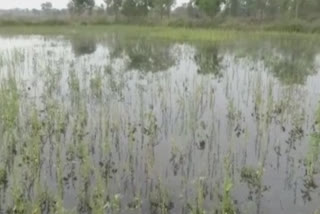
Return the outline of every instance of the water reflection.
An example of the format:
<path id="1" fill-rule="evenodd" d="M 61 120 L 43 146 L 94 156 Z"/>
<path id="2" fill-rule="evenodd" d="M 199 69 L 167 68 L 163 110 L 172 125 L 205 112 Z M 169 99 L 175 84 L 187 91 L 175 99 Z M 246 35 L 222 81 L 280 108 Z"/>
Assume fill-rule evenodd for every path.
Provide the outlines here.
<path id="1" fill-rule="evenodd" d="M 97 47 L 97 43 L 94 38 L 86 37 L 74 37 L 70 40 L 71 44 L 72 50 L 75 55 L 75 56 L 79 57 L 80 56 L 93 54 L 96 51 Z"/>
<path id="2" fill-rule="evenodd" d="M 82 213 L 247 213 L 312 213 L 318 208 L 319 194 L 320 107 L 318 103 L 320 75 L 316 66 L 317 55 L 316 44 L 291 47 L 295 43 L 289 40 L 237 41 L 229 44 L 180 44 L 161 41 L 152 41 L 125 39 L 115 35 L 99 40 L 55 40 L 33 39 L 34 46 L 19 46 L 1 47 L 0 100 L 2 104 L 0 111 L 0 140 L 5 143 L 0 144 L 0 190 L 1 210 L 22 213 L 32 213 L 34 207 L 44 213 L 54 213 L 58 210 L 76 211 Z M 28 44 L 31 38 L 14 38 L 21 44 Z M 41 197 L 41 206 L 37 203 Z"/>
<path id="3" fill-rule="evenodd" d="M 297 84 L 304 84 L 308 77 L 317 73 L 315 66 L 315 62 L 317 54 L 319 54 L 319 44 L 313 40 L 309 41 L 303 41 L 296 39 L 291 38 L 289 39 L 268 39 L 264 41 L 247 41 L 242 44 L 238 45 L 236 52 L 242 57 L 249 57 L 254 60 L 259 60 L 263 62 L 270 72 L 284 84 L 288 85 Z"/>
<path id="4" fill-rule="evenodd" d="M 282 41 L 273 43 L 273 48 L 268 54 L 268 51 L 265 59 L 266 65 L 270 67 L 271 72 L 281 81 L 285 84 L 304 84 L 308 76 L 316 74 L 315 63 L 315 57 L 318 52 L 317 45 L 312 42 L 308 41 L 302 42 L 294 40 L 286 40 Z"/>
<path id="5" fill-rule="evenodd" d="M 108 46 L 111 50 L 110 54 L 111 58 L 127 58 L 126 60 L 127 70 L 136 70 L 146 72 L 152 72 L 165 71 L 172 67 L 176 64 L 177 58 L 177 54 L 173 48 L 170 43 L 163 42 L 159 42 L 155 43 L 151 41 L 141 40 L 127 40 L 115 38 L 108 42 Z"/>
<path id="6" fill-rule="evenodd" d="M 194 56 L 194 60 L 195 62 L 198 66 L 198 73 L 203 75 L 208 74 L 212 74 L 217 78 L 221 78 L 223 74 L 222 75 L 222 70 L 221 66 L 223 58 L 224 57 L 220 55 L 218 45 L 207 45 L 203 47 L 201 46 L 197 46 L 196 52 Z"/>

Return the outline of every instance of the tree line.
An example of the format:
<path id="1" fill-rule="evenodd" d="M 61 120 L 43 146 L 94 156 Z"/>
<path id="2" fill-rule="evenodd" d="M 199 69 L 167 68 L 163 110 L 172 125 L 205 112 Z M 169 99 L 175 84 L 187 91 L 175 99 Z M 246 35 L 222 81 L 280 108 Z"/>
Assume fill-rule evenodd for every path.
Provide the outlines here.
<path id="1" fill-rule="evenodd" d="M 176 0 L 104 0 L 105 4 L 105 9 L 108 15 L 113 15 L 117 17 L 121 15 L 130 17 L 135 16 L 144 16 L 148 15 L 151 11 L 154 12 L 156 11 L 161 17 L 165 15 L 170 15 L 171 10 Z M 95 5 L 95 0 L 71 0 L 68 5 L 69 11 L 73 13 L 80 14 L 86 12 L 91 13 Z M 100 6 L 100 9 L 104 7 Z"/>
<path id="2" fill-rule="evenodd" d="M 156 14 L 161 18 L 165 16 L 169 16 L 178 11 L 182 11 L 190 17 L 195 18 L 206 18 L 213 19 L 217 17 L 248 17 L 257 20 L 273 19 L 282 17 L 302 19 L 306 18 L 310 19 L 320 17 L 320 0 L 191 0 L 183 5 L 176 8 L 176 0 L 104 0 L 105 5 L 96 5 L 94 0 L 71 0 L 68 4 L 68 10 L 73 14 L 78 14 L 87 13 L 91 14 L 94 9 L 97 8 L 101 11 L 104 11 L 107 15 L 111 15 L 117 17 L 121 16 L 132 17 L 143 17 L 148 15 L 151 13 Z M 41 5 L 42 9 L 45 10 L 52 8 L 52 4 L 48 2 Z"/>

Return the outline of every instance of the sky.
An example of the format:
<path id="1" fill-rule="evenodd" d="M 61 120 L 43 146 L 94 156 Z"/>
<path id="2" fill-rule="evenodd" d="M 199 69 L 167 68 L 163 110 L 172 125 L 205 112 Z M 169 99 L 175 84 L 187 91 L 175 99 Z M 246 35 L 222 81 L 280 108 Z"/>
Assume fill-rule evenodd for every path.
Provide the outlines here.
<path id="1" fill-rule="evenodd" d="M 57 9 L 65 8 L 69 0 L 0 0 L 0 9 L 8 9 L 19 8 L 23 9 L 27 8 L 30 9 L 37 8 L 35 9 L 40 9 L 41 2 L 42 3 L 48 1 L 50 1 L 53 5 L 54 8 L 59 8 Z M 179 5 L 183 3 L 189 1 L 187 0 L 175 0 L 177 1 L 177 5 Z M 99 5 L 104 2 L 102 1 L 104 0 L 95 0 L 97 5 Z"/>

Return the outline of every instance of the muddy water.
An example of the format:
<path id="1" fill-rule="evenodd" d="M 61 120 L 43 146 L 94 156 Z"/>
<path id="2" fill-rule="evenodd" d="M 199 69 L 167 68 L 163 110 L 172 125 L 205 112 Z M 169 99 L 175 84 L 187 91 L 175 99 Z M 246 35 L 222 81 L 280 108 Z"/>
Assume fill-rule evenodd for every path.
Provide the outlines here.
<path id="1" fill-rule="evenodd" d="M 244 40 L 221 44 L 196 44 L 124 39 L 110 35 L 103 39 L 31 36 L 0 38 L 0 96 L 1 102 L 0 187 L 1 209 L 3 213 L 32 213 L 35 209 L 40 213 L 196 213 L 316 213 L 319 208 L 320 192 L 319 159 L 320 143 L 317 113 L 320 106 L 320 48 L 314 41 L 288 38 L 249 41 Z"/>

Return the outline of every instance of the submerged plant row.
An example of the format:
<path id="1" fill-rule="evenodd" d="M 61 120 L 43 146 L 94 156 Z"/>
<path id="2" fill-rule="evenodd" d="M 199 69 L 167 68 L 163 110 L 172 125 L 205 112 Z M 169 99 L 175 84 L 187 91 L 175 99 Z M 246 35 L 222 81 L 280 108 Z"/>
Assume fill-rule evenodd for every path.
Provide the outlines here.
<path id="1" fill-rule="evenodd" d="M 191 45 L 169 44 L 166 50 L 162 44 L 148 46 L 144 43 L 112 40 L 106 45 L 93 46 L 90 42 L 70 43 L 66 40 L 59 40 L 28 37 L 17 41 L 25 44 L 35 42 L 32 46 L 0 48 L 0 213 L 190 213 L 194 214 L 215 213 L 227 214 L 244 213 L 292 213 L 295 209 L 305 213 L 317 213 L 319 196 L 320 106 L 315 97 L 319 98 L 319 93 L 313 90 L 320 77 L 315 71 L 309 71 L 310 78 L 299 74 L 293 77 L 285 77 L 283 66 L 292 66 L 279 63 L 288 56 L 288 52 L 280 52 L 272 61 L 278 72 L 270 72 L 270 61 L 258 59 L 253 56 L 242 56 L 229 48 L 219 52 L 217 47 L 203 50 Z M 306 62 L 300 57 L 299 65 L 314 62 Z"/>

